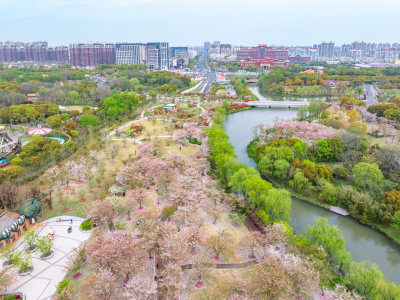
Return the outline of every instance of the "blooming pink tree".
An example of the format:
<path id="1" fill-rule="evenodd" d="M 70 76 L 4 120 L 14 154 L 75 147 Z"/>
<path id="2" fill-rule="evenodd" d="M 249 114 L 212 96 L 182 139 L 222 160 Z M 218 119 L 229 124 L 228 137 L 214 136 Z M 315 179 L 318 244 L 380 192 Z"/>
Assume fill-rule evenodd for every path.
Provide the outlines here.
<path id="1" fill-rule="evenodd" d="M 87 170 L 86 166 L 84 163 L 72 161 L 67 161 L 65 165 L 66 171 L 67 169 L 67 174 L 69 178 L 77 178 L 79 182 L 80 181 L 82 177 L 83 177 Z"/>
<path id="2" fill-rule="evenodd" d="M 121 287 L 116 281 L 116 277 L 112 273 L 112 272 L 106 269 L 100 269 L 93 275 L 89 275 L 85 280 L 83 284 L 83 288 L 81 290 L 84 298 L 88 299 L 111 300 L 117 299 L 122 291 Z"/>
<path id="3" fill-rule="evenodd" d="M 139 209 L 142 209 L 143 202 L 144 202 L 147 196 L 146 191 L 144 188 L 138 188 L 129 190 L 128 191 L 126 195 L 127 197 L 127 201 L 128 201 L 131 203 L 135 203 L 139 204 Z M 129 206 L 131 205 L 130 203 Z"/>
<path id="4" fill-rule="evenodd" d="M 126 297 L 130 299 L 155 299 L 157 291 L 157 282 L 153 278 L 153 276 L 149 276 L 149 274 L 144 272 L 136 274 L 130 279 L 126 285 L 127 291 L 125 294 Z"/>
<path id="5" fill-rule="evenodd" d="M 188 226 L 184 231 L 186 242 L 188 246 L 191 253 L 194 254 L 196 253 L 205 242 L 205 236 L 201 230 L 196 226 L 191 225 L 193 226 Z"/>
<path id="6" fill-rule="evenodd" d="M 145 267 L 146 259 L 146 254 L 142 240 L 137 238 L 132 232 L 124 231 L 115 231 L 103 234 L 93 239 L 87 244 L 86 251 L 88 261 L 91 267 L 97 269 L 101 268 L 109 270 L 115 276 L 125 280 L 129 280 L 133 274 Z"/>
<path id="7" fill-rule="evenodd" d="M 101 200 L 103 201 L 98 201 L 94 202 L 88 207 L 87 212 L 89 218 L 91 218 L 93 223 L 98 226 L 107 226 L 110 230 L 114 227 L 113 223 L 113 219 L 116 217 L 117 213 L 116 209 L 113 206 L 110 202 L 106 200 Z"/>
<path id="8" fill-rule="evenodd" d="M 339 133 L 335 129 L 316 123 L 293 121 L 288 120 L 286 121 L 277 122 L 273 127 L 275 129 L 266 136 L 267 140 L 283 138 L 297 138 L 302 140 L 308 144 L 312 144 L 317 141 L 321 139 L 329 139 L 335 137 Z"/>
<path id="9" fill-rule="evenodd" d="M 57 179 L 58 179 L 60 175 L 60 171 L 59 167 L 55 166 L 53 166 L 46 171 L 46 175 L 49 180 L 50 180 L 53 185 Z"/>
<path id="10" fill-rule="evenodd" d="M 140 158 L 144 156 L 154 156 L 154 151 L 153 147 L 151 143 L 143 143 L 139 145 L 138 148 L 137 158 Z"/>
<path id="11" fill-rule="evenodd" d="M 158 293 L 167 299 L 173 299 L 178 296 L 185 289 L 186 285 L 183 275 L 183 272 L 181 266 L 171 263 L 165 266 L 159 272 L 158 289 Z"/>

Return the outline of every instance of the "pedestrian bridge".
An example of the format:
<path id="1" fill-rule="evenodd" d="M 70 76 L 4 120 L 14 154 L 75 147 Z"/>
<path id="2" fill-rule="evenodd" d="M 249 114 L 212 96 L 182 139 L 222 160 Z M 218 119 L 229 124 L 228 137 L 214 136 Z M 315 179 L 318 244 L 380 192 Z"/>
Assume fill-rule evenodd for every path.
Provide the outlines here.
<path id="1" fill-rule="evenodd" d="M 279 108 L 283 107 L 284 108 L 296 108 L 306 106 L 310 104 L 310 102 L 286 101 L 251 101 L 247 102 L 234 102 L 237 104 L 246 104 L 253 107 L 260 107 L 275 108 L 275 107 Z"/>

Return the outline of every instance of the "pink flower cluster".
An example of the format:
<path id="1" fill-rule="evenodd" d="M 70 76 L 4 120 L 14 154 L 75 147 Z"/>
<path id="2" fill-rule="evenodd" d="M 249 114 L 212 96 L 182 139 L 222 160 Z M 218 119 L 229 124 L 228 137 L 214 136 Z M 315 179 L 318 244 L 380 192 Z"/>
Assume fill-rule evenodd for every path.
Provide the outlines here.
<path id="1" fill-rule="evenodd" d="M 288 120 L 279 122 L 274 125 L 275 132 L 271 133 L 267 136 L 268 139 L 291 138 L 297 138 L 303 141 L 309 145 L 321 139 L 329 139 L 335 137 L 339 133 L 335 129 L 316 123 L 293 121 Z"/>

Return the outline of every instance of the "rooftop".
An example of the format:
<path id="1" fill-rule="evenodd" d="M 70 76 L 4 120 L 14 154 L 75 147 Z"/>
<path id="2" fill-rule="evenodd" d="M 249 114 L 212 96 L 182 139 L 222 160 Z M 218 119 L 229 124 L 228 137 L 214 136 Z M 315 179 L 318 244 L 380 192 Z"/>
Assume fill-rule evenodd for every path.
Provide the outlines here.
<path id="1" fill-rule="evenodd" d="M 6 229 L 11 227 L 14 222 L 18 221 L 18 218 L 21 216 L 17 213 L 13 212 L 9 212 L 7 211 L 0 215 L 0 234 Z"/>

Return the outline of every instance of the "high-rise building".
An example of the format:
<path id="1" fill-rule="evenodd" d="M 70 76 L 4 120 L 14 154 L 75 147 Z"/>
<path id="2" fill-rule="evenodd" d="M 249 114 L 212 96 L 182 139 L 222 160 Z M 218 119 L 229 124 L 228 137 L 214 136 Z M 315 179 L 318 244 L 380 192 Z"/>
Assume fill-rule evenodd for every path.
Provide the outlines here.
<path id="1" fill-rule="evenodd" d="M 210 49 L 209 52 L 211 54 L 218 54 L 220 53 L 220 49 L 219 45 L 215 44 L 212 44 Z"/>
<path id="2" fill-rule="evenodd" d="M 250 47 L 252 48 L 245 47 L 241 47 L 237 52 L 237 60 L 256 59 L 266 59 L 283 60 L 287 60 L 289 56 L 289 52 L 287 48 L 277 47 L 269 47 L 265 45 L 259 45 L 256 47 Z"/>
<path id="3" fill-rule="evenodd" d="M 350 57 L 351 55 L 351 51 L 353 48 L 353 46 L 349 44 L 343 44 L 341 48 L 341 55 L 339 56 L 346 57 Z"/>
<path id="4" fill-rule="evenodd" d="M 100 64 L 116 64 L 116 53 L 115 44 L 91 43 L 86 44 L 70 44 L 70 62 L 72 67 L 89 68 L 93 68 Z"/>
<path id="5" fill-rule="evenodd" d="M 188 58 L 188 47 L 171 47 L 170 50 L 170 58 L 181 58 L 185 59 Z"/>
<path id="6" fill-rule="evenodd" d="M 168 42 L 154 42 L 152 43 L 147 43 L 147 64 L 150 69 L 161 70 L 168 70 L 169 68 L 169 47 Z"/>
<path id="7" fill-rule="evenodd" d="M 64 47 L 64 46 L 52 48 L 48 48 L 48 43 L 44 41 L 39 42 L 28 43 L 18 42 L 12 42 L 0 43 L 0 62 L 24 62 L 24 61 L 37 63 L 52 62 L 56 62 L 60 64 L 64 64 L 68 63 L 69 59 L 68 54 L 68 47 Z"/>
<path id="8" fill-rule="evenodd" d="M 393 43 L 391 47 L 392 48 L 396 49 L 400 49 L 400 43 Z"/>
<path id="9" fill-rule="evenodd" d="M 204 41 L 204 50 L 206 51 L 210 50 L 211 46 L 211 43 L 206 41 L 205 43 Z"/>
<path id="10" fill-rule="evenodd" d="M 332 42 L 322 42 L 319 46 L 319 57 L 330 58 L 334 56 L 334 43 Z"/>
<path id="11" fill-rule="evenodd" d="M 69 51 L 68 47 L 64 46 L 59 46 L 61 47 L 48 48 L 47 52 L 48 60 L 48 61 L 53 62 L 55 62 L 59 64 L 67 64 L 69 61 Z"/>
<path id="12" fill-rule="evenodd" d="M 399 53 L 399 49 L 393 48 L 389 48 L 387 49 L 377 49 L 376 51 L 375 58 L 380 61 L 385 62 L 394 62 L 400 58 Z"/>
<path id="13" fill-rule="evenodd" d="M 171 47 L 170 49 L 169 47 L 170 66 L 173 68 L 182 68 L 188 65 L 189 60 L 189 56 L 188 47 Z"/>
<path id="14" fill-rule="evenodd" d="M 137 64 L 144 64 L 146 61 L 146 46 L 145 44 L 137 43 L 117 43 L 116 46 L 116 63 L 119 64 L 126 64 L 130 65 Z"/>
<path id="15" fill-rule="evenodd" d="M 221 44 L 220 47 L 220 54 L 225 55 L 231 55 L 232 53 L 232 48 L 231 44 Z"/>
<path id="16" fill-rule="evenodd" d="M 350 50 L 350 58 L 354 61 L 360 61 L 362 56 L 362 50 L 360 49 L 354 49 Z"/>

